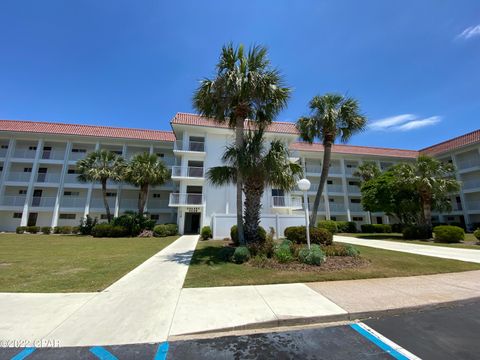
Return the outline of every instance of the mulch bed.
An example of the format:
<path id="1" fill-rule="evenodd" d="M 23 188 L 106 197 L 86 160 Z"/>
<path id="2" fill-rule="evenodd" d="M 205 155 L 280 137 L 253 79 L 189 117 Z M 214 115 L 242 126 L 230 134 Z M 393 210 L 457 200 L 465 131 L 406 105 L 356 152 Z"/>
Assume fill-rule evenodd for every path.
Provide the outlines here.
<path id="1" fill-rule="evenodd" d="M 287 263 L 280 263 L 273 259 L 265 259 L 260 261 L 253 259 L 246 264 L 249 266 L 260 268 L 273 269 L 283 271 L 293 271 L 316 272 L 328 272 L 337 271 L 345 269 L 349 269 L 366 267 L 370 265 L 370 261 L 361 257 L 339 256 L 332 256 L 327 258 L 325 262 L 319 266 L 304 264 L 296 261 Z"/>

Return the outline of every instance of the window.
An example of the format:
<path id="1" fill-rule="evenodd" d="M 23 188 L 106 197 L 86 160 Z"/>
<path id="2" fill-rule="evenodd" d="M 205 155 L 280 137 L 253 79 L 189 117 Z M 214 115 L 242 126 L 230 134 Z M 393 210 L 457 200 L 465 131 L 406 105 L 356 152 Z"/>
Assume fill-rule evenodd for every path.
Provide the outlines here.
<path id="1" fill-rule="evenodd" d="M 116 197 L 116 193 L 114 192 L 107 192 L 106 195 L 106 197 Z"/>
<path id="2" fill-rule="evenodd" d="M 4 145 L 6 144 L 2 145 L 1 144 L 1 149 L 8 149 L 8 145 Z"/>
<path id="3" fill-rule="evenodd" d="M 350 199 L 351 203 L 357 203 L 355 204 L 361 203 L 361 200 L 359 199 Z"/>
<path id="4" fill-rule="evenodd" d="M 160 158 L 164 158 L 164 155 L 166 154 L 162 153 L 157 153 L 156 155 Z"/>
<path id="5" fill-rule="evenodd" d="M 0 172 L 3 171 L 3 166 L 0 166 Z"/>
<path id="6" fill-rule="evenodd" d="M 71 151 L 73 152 L 71 153 L 85 153 L 87 152 L 86 149 L 77 148 L 73 148 Z"/>
<path id="7" fill-rule="evenodd" d="M 453 216 L 448 216 L 447 219 L 447 221 L 454 221 L 455 219 L 455 217 Z"/>
<path id="8" fill-rule="evenodd" d="M 331 216 L 330 220 L 335 221 L 338 219 L 334 216 Z"/>
<path id="9" fill-rule="evenodd" d="M 327 180 L 327 184 L 331 185 L 332 183 L 333 185 L 333 181 L 331 180 Z"/>
<path id="10" fill-rule="evenodd" d="M 68 169 L 67 173 L 70 174 L 77 174 L 77 173 L 76 169 Z"/>
<path id="11" fill-rule="evenodd" d="M 22 217 L 22 213 L 20 212 L 17 212 L 13 213 L 13 218 L 17 219 L 21 219 Z"/>
<path id="12" fill-rule="evenodd" d="M 160 198 L 161 196 L 161 194 L 159 193 L 154 193 L 153 196 L 153 198 Z"/>
<path id="13" fill-rule="evenodd" d="M 28 150 L 32 151 L 36 151 L 37 150 L 37 146 L 29 146 Z"/>
<path id="14" fill-rule="evenodd" d="M 363 217 L 358 217 L 354 216 L 353 219 L 353 221 L 363 221 Z"/>
<path id="15" fill-rule="evenodd" d="M 122 155 L 123 151 L 122 153 L 122 150 L 112 150 L 112 152 L 118 155 Z"/>
<path id="16" fill-rule="evenodd" d="M 107 215 L 105 214 L 101 214 L 100 218 L 101 220 L 105 220 L 108 219 Z"/>
<path id="17" fill-rule="evenodd" d="M 75 220 L 76 216 L 76 214 L 63 213 L 62 215 L 62 212 L 59 216 L 59 220 L 60 219 Z"/>
<path id="18" fill-rule="evenodd" d="M 329 198 L 329 202 L 333 203 L 334 201 L 335 203 L 335 199 L 331 198 Z"/>
<path id="19" fill-rule="evenodd" d="M 354 168 L 354 165 L 350 164 L 347 164 L 346 167 L 349 168 Z"/>
<path id="20" fill-rule="evenodd" d="M 33 172 L 32 171 L 32 168 L 24 168 L 24 172 L 29 173 Z"/>
<path id="21" fill-rule="evenodd" d="M 26 195 L 27 194 L 27 190 L 26 189 L 22 189 L 18 191 L 19 195 Z"/>
<path id="22" fill-rule="evenodd" d="M 159 220 L 159 214 L 151 214 L 150 219 L 153 220 Z"/>
<path id="23" fill-rule="evenodd" d="M 359 182 L 353 181 L 349 181 L 349 183 L 348 184 L 352 186 L 360 186 Z"/>
<path id="24" fill-rule="evenodd" d="M 272 189 L 272 196 L 284 196 L 284 191 L 280 189 Z"/>
<path id="25" fill-rule="evenodd" d="M 79 196 L 80 194 L 80 192 L 78 191 L 64 191 L 64 196 Z"/>

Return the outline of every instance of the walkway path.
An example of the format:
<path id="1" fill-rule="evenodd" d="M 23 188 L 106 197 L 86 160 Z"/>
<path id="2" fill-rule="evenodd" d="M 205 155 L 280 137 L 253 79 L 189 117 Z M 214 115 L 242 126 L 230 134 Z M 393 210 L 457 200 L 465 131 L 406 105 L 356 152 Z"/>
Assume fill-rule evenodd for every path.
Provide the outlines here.
<path id="1" fill-rule="evenodd" d="M 358 245 L 384 249 L 409 253 L 428 256 L 464 261 L 469 262 L 480 263 L 480 250 L 470 249 L 464 249 L 449 247 L 429 245 L 412 244 L 407 242 L 400 242 L 381 240 L 374 240 L 334 235 L 334 241 Z"/>
<path id="2" fill-rule="evenodd" d="M 105 290 L 98 293 L 72 294 L 20 294 L 4 293 L 0 294 L 0 339 L 50 339 L 58 341 L 63 346 L 119 344 L 146 342 L 161 342 L 167 340 L 173 316 L 190 260 L 198 240 L 198 236 L 183 236 L 146 261 Z"/>

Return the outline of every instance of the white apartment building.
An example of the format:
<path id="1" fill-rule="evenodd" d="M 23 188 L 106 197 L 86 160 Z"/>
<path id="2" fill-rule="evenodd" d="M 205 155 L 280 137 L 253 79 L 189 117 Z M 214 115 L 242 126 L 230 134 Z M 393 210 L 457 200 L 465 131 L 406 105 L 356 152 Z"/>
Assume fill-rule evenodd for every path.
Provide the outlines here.
<path id="1" fill-rule="evenodd" d="M 99 219 L 106 218 L 99 184 L 79 183 L 74 164 L 89 152 L 99 149 L 109 149 L 128 159 L 138 153 L 147 152 L 158 155 L 172 170 L 171 181 L 164 185 L 150 189 L 146 206 L 150 216 L 159 223 L 177 223 L 181 233 L 198 233 L 201 226 L 212 225 L 215 239 L 228 236 L 230 226 L 235 223 L 235 190 L 234 186 L 214 187 L 204 178 L 207 169 L 220 165 L 225 146 L 234 140 L 233 131 L 208 119 L 193 114 L 177 113 L 171 122 L 172 131 L 162 131 L 24 121 L 0 120 L 0 231 L 14 231 L 16 227 L 30 225 L 45 226 L 78 225 L 81 218 L 88 214 Z M 386 214 L 368 214 L 361 208 L 359 182 L 353 175 L 357 166 L 365 161 L 375 161 L 384 169 L 397 162 L 412 161 L 422 152 L 454 163 L 458 170 L 458 179 L 463 182 L 460 194 L 452 194 L 453 213 L 445 214 L 434 214 L 434 220 L 440 222 L 458 222 L 470 226 L 480 222 L 480 129 L 473 132 L 418 151 L 346 145 L 334 145 L 330 172 L 320 208 L 319 218 L 354 221 L 358 223 L 388 223 L 392 221 Z M 267 140 L 277 138 L 289 144 L 293 161 L 298 161 L 303 165 L 306 177 L 313 183 L 308 202 L 312 205 L 319 181 L 323 151 L 321 144 L 310 145 L 300 142 L 294 124 L 286 122 L 274 122 L 266 133 Z M 281 234 L 286 226 L 304 223 L 300 192 L 296 191 L 286 194 L 277 189 L 266 189 L 262 204 L 262 226 L 272 226 Z M 137 209 L 138 189 L 128 184 L 111 182 L 108 186 L 109 203 L 115 215 Z"/>

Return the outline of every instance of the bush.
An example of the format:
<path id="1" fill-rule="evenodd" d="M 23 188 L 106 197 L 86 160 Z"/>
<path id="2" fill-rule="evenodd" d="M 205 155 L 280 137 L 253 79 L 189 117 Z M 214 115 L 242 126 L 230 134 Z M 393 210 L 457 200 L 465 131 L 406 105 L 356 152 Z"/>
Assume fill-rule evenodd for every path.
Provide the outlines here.
<path id="1" fill-rule="evenodd" d="M 430 227 L 425 225 L 407 225 L 409 226 L 405 226 L 402 233 L 405 240 L 413 240 L 417 239 L 421 240 L 430 239 L 432 236 L 432 231 Z"/>
<path id="2" fill-rule="evenodd" d="M 327 229 L 330 233 L 334 234 L 338 232 L 337 222 L 336 222 L 332 220 L 323 220 L 318 222 L 317 227 L 320 228 Z"/>
<path id="3" fill-rule="evenodd" d="M 203 240 L 207 240 L 211 238 L 212 238 L 212 231 L 210 226 L 204 226 L 201 230 L 201 237 Z"/>
<path id="4" fill-rule="evenodd" d="M 230 233 L 230 237 L 234 245 L 237 246 L 239 245 L 238 234 L 238 230 L 237 225 L 233 225 L 231 228 Z M 259 226 L 257 232 L 258 237 L 259 237 L 261 242 L 264 242 L 267 234 L 265 229 L 263 227 Z"/>
<path id="5" fill-rule="evenodd" d="M 234 263 L 241 264 L 249 260 L 250 258 L 250 253 L 247 247 L 243 246 L 236 248 L 232 256 L 232 260 Z"/>
<path id="6" fill-rule="evenodd" d="M 113 219 L 111 223 L 114 226 L 119 226 L 123 227 L 127 229 L 127 236 L 136 236 L 144 230 L 152 230 L 155 225 L 155 220 L 151 220 L 145 214 L 141 215 L 133 212 L 126 212 L 120 216 Z"/>
<path id="7" fill-rule="evenodd" d="M 27 231 L 32 234 L 35 234 L 39 232 L 40 231 L 40 227 L 38 226 L 27 226 Z"/>
<path id="8" fill-rule="evenodd" d="M 159 225 L 156 225 L 153 229 L 154 236 L 161 237 L 172 236 L 177 234 L 178 232 L 178 226 L 175 224 L 163 224 Z"/>
<path id="9" fill-rule="evenodd" d="M 310 249 L 306 246 L 304 246 L 299 252 L 299 256 L 298 254 L 299 260 L 300 262 L 311 265 L 316 265 L 318 266 L 325 261 L 326 257 L 319 245 L 315 244 L 313 244 Z"/>
<path id="10" fill-rule="evenodd" d="M 80 220 L 79 233 L 83 235 L 91 235 L 92 230 L 95 225 L 97 225 L 97 218 L 93 218 L 88 215 L 85 216 L 87 217 L 85 217 Z"/>
<path id="11" fill-rule="evenodd" d="M 347 244 L 340 244 L 334 243 L 334 244 L 326 246 L 322 246 L 322 249 L 326 256 L 350 256 L 354 257 L 359 256 L 360 253 L 358 249 L 351 245 Z"/>
<path id="12" fill-rule="evenodd" d="M 55 234 L 71 234 L 73 231 L 73 227 L 69 226 L 57 226 L 53 228 L 54 235 Z"/>
<path id="13" fill-rule="evenodd" d="M 41 230 L 42 233 L 46 235 L 51 234 L 52 230 L 52 228 L 48 226 L 44 227 L 42 227 Z"/>
<path id="14" fill-rule="evenodd" d="M 456 226 L 445 225 L 443 226 L 438 226 L 433 229 L 434 235 L 434 241 L 440 243 L 457 243 L 464 239 L 465 235 L 463 228 Z"/>
<path id="15" fill-rule="evenodd" d="M 273 257 L 275 250 L 275 240 L 274 242 L 275 231 L 273 227 L 270 227 L 270 230 L 266 237 L 265 241 L 264 241 L 261 255 L 263 255 L 269 258 Z"/>
<path id="16" fill-rule="evenodd" d="M 356 233 L 357 231 L 357 227 L 355 222 L 349 221 L 336 221 L 338 232 L 343 233 Z"/>
<path id="17" fill-rule="evenodd" d="M 362 233 L 392 233 L 392 226 L 388 224 L 363 224 L 362 223 L 361 228 Z"/>
<path id="18" fill-rule="evenodd" d="M 277 247 L 276 248 L 274 254 L 275 257 L 279 263 L 286 263 L 292 261 L 293 259 L 292 251 L 290 245 L 291 243 L 292 245 L 291 241 L 290 244 L 284 242 Z"/>
<path id="19" fill-rule="evenodd" d="M 475 229 L 474 233 L 473 233 L 477 240 L 480 240 L 480 228 L 476 230 Z"/>
<path id="20" fill-rule="evenodd" d="M 310 228 L 310 239 L 312 244 L 327 245 L 331 244 L 333 240 L 333 235 L 327 229 L 321 228 Z M 285 236 L 290 240 L 298 244 L 306 244 L 306 230 L 305 226 L 294 226 L 292 227 L 287 227 L 284 232 Z"/>
<path id="21" fill-rule="evenodd" d="M 123 237 L 128 236 L 129 232 L 129 230 L 124 227 L 120 226 L 115 226 L 111 224 L 105 223 L 101 223 L 103 224 L 97 224 L 92 230 L 92 235 L 95 237 L 110 237 L 114 238 L 119 237 Z"/>
<path id="22" fill-rule="evenodd" d="M 20 226 L 16 228 L 16 233 L 18 234 L 22 234 L 26 231 L 27 227 L 25 226 Z"/>
<path id="23" fill-rule="evenodd" d="M 404 229 L 404 225 L 399 223 L 394 224 L 390 225 L 392 226 L 392 232 L 397 233 L 402 233 L 403 229 Z"/>

